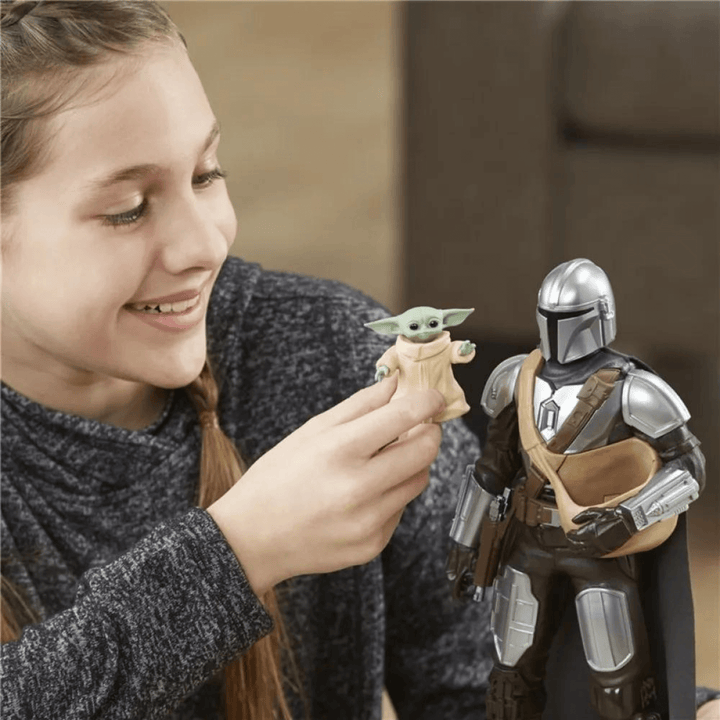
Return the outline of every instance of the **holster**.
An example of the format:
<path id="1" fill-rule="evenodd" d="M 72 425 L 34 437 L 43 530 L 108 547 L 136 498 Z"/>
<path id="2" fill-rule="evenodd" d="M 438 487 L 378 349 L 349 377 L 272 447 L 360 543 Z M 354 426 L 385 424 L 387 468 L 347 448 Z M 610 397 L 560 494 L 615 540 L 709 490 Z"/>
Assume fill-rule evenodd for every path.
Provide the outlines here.
<path id="1" fill-rule="evenodd" d="M 509 504 L 510 490 L 505 494 L 496 498 L 491 505 L 490 509 L 481 526 L 478 555 L 474 573 L 474 585 L 481 588 L 485 588 L 492 585 L 496 576 L 499 566 L 503 541 L 513 514 L 513 506 Z"/>

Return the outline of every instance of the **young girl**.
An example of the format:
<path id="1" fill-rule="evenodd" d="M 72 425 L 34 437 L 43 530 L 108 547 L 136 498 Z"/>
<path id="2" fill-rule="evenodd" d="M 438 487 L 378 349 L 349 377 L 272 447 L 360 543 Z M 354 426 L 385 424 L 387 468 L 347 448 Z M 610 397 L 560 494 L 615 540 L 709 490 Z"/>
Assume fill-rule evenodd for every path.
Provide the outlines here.
<path id="1" fill-rule="evenodd" d="M 177 29 L 154 2 L 2 2 L 2 374 L 3 718 L 28 718 L 302 718 L 342 720 L 378 718 L 385 684 L 401 718 L 481 718 L 490 656 L 485 604 L 453 604 L 443 571 L 448 535 L 461 469 L 479 453 L 475 440 L 457 420 L 440 427 L 424 422 L 442 409 L 441 395 L 432 390 L 389 403 L 396 384 L 392 378 L 366 388 L 386 344 L 362 325 L 384 315 L 375 302 L 339 284 L 272 272 L 227 256 L 237 228 L 219 164 L 219 128 Z"/>

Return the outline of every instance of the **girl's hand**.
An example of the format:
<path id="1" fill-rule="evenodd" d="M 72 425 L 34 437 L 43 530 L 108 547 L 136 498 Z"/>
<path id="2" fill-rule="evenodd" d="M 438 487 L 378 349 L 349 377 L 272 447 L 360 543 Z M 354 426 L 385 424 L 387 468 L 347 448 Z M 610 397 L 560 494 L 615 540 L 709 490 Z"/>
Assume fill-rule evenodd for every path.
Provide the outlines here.
<path id="1" fill-rule="evenodd" d="M 279 582 L 297 575 L 329 572 L 370 561 L 382 551 L 396 528 L 406 504 L 421 493 L 429 482 L 428 470 L 439 449 L 441 430 L 438 425 L 423 422 L 441 412 L 445 401 L 436 389 L 413 393 L 389 403 L 398 383 L 395 376 L 358 392 L 345 401 L 308 421 L 258 460 L 232 489 L 208 508 L 243 567 L 254 592 L 259 596 Z"/>

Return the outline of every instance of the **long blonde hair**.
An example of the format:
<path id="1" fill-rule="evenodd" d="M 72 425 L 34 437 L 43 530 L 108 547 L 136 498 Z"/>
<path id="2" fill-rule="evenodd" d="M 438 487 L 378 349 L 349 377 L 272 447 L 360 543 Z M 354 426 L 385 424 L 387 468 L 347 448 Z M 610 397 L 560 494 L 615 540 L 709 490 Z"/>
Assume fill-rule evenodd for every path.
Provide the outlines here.
<path id="1" fill-rule="evenodd" d="M 0 47 L 2 82 L 1 130 L 2 138 L 1 206 L 3 214 L 12 211 L 13 186 L 42 169 L 44 143 L 42 121 L 65 107 L 74 71 L 102 62 L 113 54 L 133 52 L 148 41 L 185 42 L 179 31 L 159 5 L 149 0 L 48 0 L 44 2 L 2 2 L 0 6 Z M 281 652 L 287 640 L 275 593 L 272 589 L 261 599 L 275 621 L 275 629 L 225 669 L 225 706 L 227 720 L 273 720 L 279 714 L 285 720 L 290 720 L 291 716 L 283 691 Z M 198 412 L 202 431 L 201 465 L 197 503 L 206 508 L 226 492 L 241 476 L 245 468 L 237 449 L 221 429 L 217 413 L 219 390 L 207 361 L 201 375 L 185 389 Z M 24 626 L 38 620 L 22 593 L 7 578 L 1 577 L 2 604 L 0 642 L 18 639 Z M 50 82 L 60 76 L 64 83 Z"/>

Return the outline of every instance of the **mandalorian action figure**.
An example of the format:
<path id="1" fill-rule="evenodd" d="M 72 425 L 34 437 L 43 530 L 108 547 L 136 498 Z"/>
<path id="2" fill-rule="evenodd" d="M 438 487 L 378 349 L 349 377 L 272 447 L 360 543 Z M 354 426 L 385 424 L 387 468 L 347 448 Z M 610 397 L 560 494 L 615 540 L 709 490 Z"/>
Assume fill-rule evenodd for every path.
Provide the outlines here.
<path id="1" fill-rule="evenodd" d="M 590 260 L 578 259 L 558 265 L 543 281 L 538 298 L 539 350 L 507 359 L 492 372 L 480 401 L 490 420 L 482 456 L 467 470 L 452 528 L 447 571 L 457 597 L 483 598 L 488 587 L 493 586 L 491 624 L 495 653 L 487 699 L 487 720 L 575 720 L 584 716 L 610 720 L 688 720 L 695 717 L 691 700 L 678 700 L 666 686 L 673 682 L 659 666 L 675 654 L 693 673 L 692 651 L 671 648 L 673 630 L 658 630 L 656 614 L 665 612 L 664 623 L 688 629 L 692 646 L 692 612 L 680 607 L 689 596 L 686 551 L 675 546 L 685 544 L 683 517 L 677 532 L 678 517 L 698 495 L 705 483 L 705 466 L 699 443 L 686 426 L 690 413 L 672 388 L 638 360 L 610 349 L 616 330 L 614 297 L 606 274 Z M 574 600 L 576 651 L 584 660 L 565 650 L 555 651 Z M 581 686 L 587 714 L 551 695 L 561 684 Z M 567 680 L 579 667 L 590 678 L 589 684 Z M 680 563 L 675 575 L 659 567 L 670 562 Z M 682 678 L 694 690 L 694 679 Z"/>

